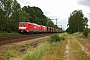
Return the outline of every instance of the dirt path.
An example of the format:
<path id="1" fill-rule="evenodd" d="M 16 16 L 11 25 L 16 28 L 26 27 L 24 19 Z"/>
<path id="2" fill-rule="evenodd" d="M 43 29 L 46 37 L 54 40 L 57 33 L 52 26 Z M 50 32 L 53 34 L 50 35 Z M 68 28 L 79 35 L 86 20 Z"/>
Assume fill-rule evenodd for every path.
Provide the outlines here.
<path id="1" fill-rule="evenodd" d="M 68 42 L 65 49 L 66 51 L 65 52 L 64 55 L 65 55 L 64 58 L 65 58 L 65 60 L 70 60 L 70 40 L 68 39 Z M 69 37 L 68 37 L 69 38 Z"/>
<path id="2" fill-rule="evenodd" d="M 83 44 L 79 43 L 81 42 L 79 41 L 74 37 L 70 35 L 68 37 L 68 42 L 66 46 L 64 56 L 65 54 L 64 59 L 65 60 L 90 60 L 90 51 L 88 49 L 88 47 L 87 49 L 84 45 L 83 47 Z"/>

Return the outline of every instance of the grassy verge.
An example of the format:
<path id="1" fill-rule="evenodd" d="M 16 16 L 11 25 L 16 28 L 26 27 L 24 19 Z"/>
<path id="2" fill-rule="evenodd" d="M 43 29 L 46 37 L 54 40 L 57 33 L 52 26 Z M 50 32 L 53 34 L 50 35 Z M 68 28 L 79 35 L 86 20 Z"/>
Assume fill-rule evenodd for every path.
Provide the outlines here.
<path id="1" fill-rule="evenodd" d="M 27 51 L 25 55 L 23 56 L 25 57 L 21 59 L 28 60 L 40 60 L 43 55 L 49 50 L 50 50 L 49 44 L 47 42 L 43 42 L 45 43 L 41 44 L 34 49 L 35 50 L 30 51 L 30 49 L 27 49 Z"/>
<path id="2" fill-rule="evenodd" d="M 49 60 L 55 59 L 59 59 L 59 60 L 63 59 L 65 49 L 65 45 L 67 42 L 66 41 L 56 42 L 56 39 L 55 41 L 51 43 L 47 41 L 37 46 L 34 50 L 30 51 L 28 51 L 32 49 L 28 49 L 26 53 L 27 54 L 24 54 L 22 59 L 20 60 L 47 60 L 51 59 Z M 55 36 L 56 38 L 56 35 L 53 35 L 53 38 Z M 62 47 L 64 48 L 61 48 Z"/>
<path id="3" fill-rule="evenodd" d="M 88 57 L 87 55 L 82 49 L 79 44 L 75 41 L 75 39 L 77 40 L 82 44 L 83 44 L 84 47 L 86 43 L 86 42 L 82 40 L 81 41 L 78 37 L 74 37 L 76 38 L 74 39 L 71 35 L 70 39 L 71 43 L 70 41 L 72 51 L 71 49 L 71 52 L 73 57 L 71 57 L 72 59 L 77 60 L 89 60 L 90 59 L 89 55 Z"/>
<path id="4" fill-rule="evenodd" d="M 54 59 L 63 60 L 64 53 L 65 51 L 65 47 L 67 43 L 68 42 L 64 40 L 60 40 L 62 41 L 54 42 L 50 43 L 47 41 L 37 44 L 37 45 L 38 46 L 34 47 L 31 45 L 30 44 L 25 46 L 25 50 L 23 49 L 22 48 L 23 52 L 21 50 L 11 49 L 7 50 L 1 55 L 1 59 L 4 60 L 2 59 L 11 60 L 16 60 L 14 59 L 19 60 L 53 60 Z"/>
<path id="5" fill-rule="evenodd" d="M 84 38 L 78 37 L 76 36 L 79 35 L 79 34 L 75 35 L 74 35 L 77 40 L 85 47 L 86 47 L 87 51 L 90 51 L 90 44 L 87 42 L 90 41 L 88 38 Z M 88 35 L 89 37 L 90 32 Z"/>
<path id="6" fill-rule="evenodd" d="M 19 34 L 17 32 L 7 33 L 9 32 L 0 32 L 0 36 L 9 36 Z"/>
<path id="7" fill-rule="evenodd" d="M 22 53 L 15 49 L 9 49 L 7 50 L 0 55 L 0 59 L 3 60 L 11 60 L 11 58 L 15 57 L 13 58 L 17 57 L 22 54 Z"/>
<path id="8" fill-rule="evenodd" d="M 63 58 L 65 50 L 65 47 L 67 43 L 67 41 L 63 40 L 65 41 L 57 42 L 56 43 L 54 42 L 52 43 L 50 44 L 49 45 L 50 50 L 49 48 L 48 52 L 45 53 L 44 56 L 42 56 L 41 60 L 63 60 L 64 56 Z"/>

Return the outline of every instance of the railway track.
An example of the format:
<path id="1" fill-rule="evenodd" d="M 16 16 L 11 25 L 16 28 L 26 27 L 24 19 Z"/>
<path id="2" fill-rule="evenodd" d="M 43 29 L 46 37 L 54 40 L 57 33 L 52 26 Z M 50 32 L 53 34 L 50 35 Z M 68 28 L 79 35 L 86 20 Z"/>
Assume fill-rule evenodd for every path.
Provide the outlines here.
<path id="1" fill-rule="evenodd" d="M 0 36 L 0 46 L 3 45 L 11 43 L 23 41 L 33 39 L 42 37 L 47 36 L 53 34 L 51 33 L 47 34 L 36 34 L 24 35 L 19 35 L 21 34 L 10 36 Z"/>

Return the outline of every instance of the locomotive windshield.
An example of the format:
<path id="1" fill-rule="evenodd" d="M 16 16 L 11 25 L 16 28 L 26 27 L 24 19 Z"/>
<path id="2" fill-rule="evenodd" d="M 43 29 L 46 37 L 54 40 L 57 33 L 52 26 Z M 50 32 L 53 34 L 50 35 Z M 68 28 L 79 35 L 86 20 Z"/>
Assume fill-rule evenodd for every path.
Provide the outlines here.
<path id="1" fill-rule="evenodd" d="M 20 23 L 19 26 L 22 27 L 26 27 L 26 23 Z"/>

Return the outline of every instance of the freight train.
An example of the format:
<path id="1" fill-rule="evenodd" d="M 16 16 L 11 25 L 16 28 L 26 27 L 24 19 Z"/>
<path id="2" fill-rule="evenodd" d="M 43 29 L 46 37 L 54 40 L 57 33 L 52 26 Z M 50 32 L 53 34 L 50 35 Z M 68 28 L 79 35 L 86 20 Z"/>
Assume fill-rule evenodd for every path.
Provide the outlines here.
<path id="1" fill-rule="evenodd" d="M 27 22 L 19 22 L 18 28 L 18 32 L 21 34 L 26 33 L 57 33 L 62 32 L 62 30 L 50 27 L 36 24 L 35 23 Z"/>

